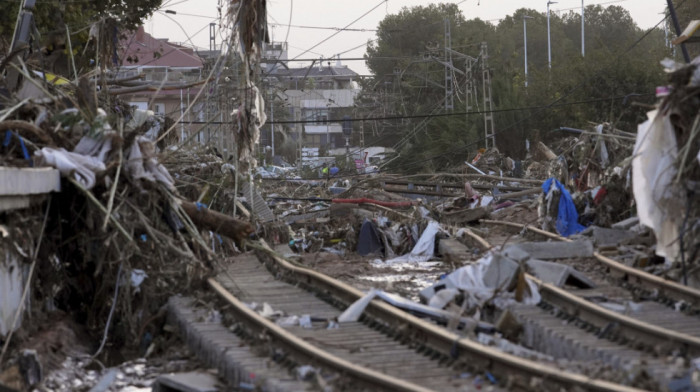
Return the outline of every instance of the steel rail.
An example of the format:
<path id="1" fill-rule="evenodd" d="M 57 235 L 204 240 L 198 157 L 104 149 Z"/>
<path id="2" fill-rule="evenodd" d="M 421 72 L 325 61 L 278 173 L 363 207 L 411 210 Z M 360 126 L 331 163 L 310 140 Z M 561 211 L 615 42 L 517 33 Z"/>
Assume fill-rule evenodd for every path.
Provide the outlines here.
<path id="1" fill-rule="evenodd" d="M 534 281 L 539 286 L 541 295 L 546 301 L 572 315 L 601 328 L 611 323 L 617 323 L 618 328 L 625 328 L 625 338 L 638 342 L 643 342 L 648 346 L 651 341 L 658 342 L 657 349 L 663 349 L 667 352 L 674 348 L 681 348 L 696 354 L 700 353 L 700 338 L 653 325 L 609 310 L 568 292 L 554 285 L 543 282 L 532 275 L 526 274 L 528 278 Z M 492 247 L 487 241 L 471 231 L 467 230 L 466 234 L 481 244 L 483 248 L 488 249 Z M 480 222 L 504 224 L 515 227 L 526 226 L 515 223 L 489 220 L 484 220 Z M 559 236 L 536 228 L 528 227 L 526 228 L 533 229 L 542 234 L 546 233 L 554 238 Z M 565 241 L 572 241 L 562 237 Z"/>
<path id="2" fill-rule="evenodd" d="M 593 255 L 598 261 L 619 273 L 632 277 L 645 284 L 658 290 L 660 295 L 678 300 L 682 300 L 693 306 L 700 306 L 700 291 L 687 286 L 682 285 L 676 282 L 659 277 L 638 269 L 630 267 L 605 256 L 596 251 Z M 561 241 L 570 242 L 571 240 L 553 233 L 528 225 L 511 222 L 495 220 L 480 220 L 481 223 L 504 225 L 524 229 Z"/>
<path id="3" fill-rule="evenodd" d="M 374 387 L 378 386 L 387 390 L 396 391 L 430 392 L 431 390 L 403 380 L 354 364 L 320 349 L 310 344 L 252 310 L 234 296 L 218 282 L 213 278 L 209 278 L 208 283 L 212 289 L 231 305 L 230 311 L 234 312 L 237 316 L 237 321 L 246 323 L 260 331 L 264 331 L 286 346 L 314 361 L 320 362 L 345 374 L 349 374 Z"/>
<path id="4" fill-rule="evenodd" d="M 410 337 L 415 341 L 474 367 L 481 367 L 500 376 L 538 377 L 544 381 L 554 383 L 563 387 L 580 387 L 586 390 L 627 392 L 642 391 L 639 389 L 589 377 L 584 375 L 564 371 L 534 362 L 485 346 L 400 310 L 377 299 L 371 301 L 365 310 L 364 314 L 383 323 L 393 330 Z M 363 292 L 349 285 L 310 269 L 292 264 L 278 255 L 263 242 L 266 252 L 259 252 L 259 257 L 269 260 L 272 268 L 283 275 L 293 275 L 298 283 L 305 284 L 324 294 L 330 295 L 349 305 L 364 296 Z"/>

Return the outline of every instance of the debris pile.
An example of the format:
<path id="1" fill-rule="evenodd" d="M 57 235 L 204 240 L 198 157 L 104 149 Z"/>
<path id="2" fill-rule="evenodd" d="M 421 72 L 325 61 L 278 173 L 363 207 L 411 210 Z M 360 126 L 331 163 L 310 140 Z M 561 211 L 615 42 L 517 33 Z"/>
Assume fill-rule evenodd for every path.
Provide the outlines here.
<path id="1" fill-rule="evenodd" d="M 670 85 L 662 97 L 657 109 L 648 113 L 649 120 L 639 125 L 632 164 L 633 172 L 634 196 L 640 223 L 652 229 L 656 237 L 656 254 L 666 259 L 665 267 L 673 267 L 672 274 L 686 283 L 697 287 L 700 283 L 697 276 L 700 259 L 700 206 L 697 202 L 700 186 L 700 56 L 690 64 L 678 64 L 670 60 L 663 61 L 669 75 Z"/>
<path id="2" fill-rule="evenodd" d="M 162 120 L 148 111 L 135 110 L 102 94 L 95 100 L 75 99 L 82 96 L 81 89 L 69 84 L 62 88 L 46 84 L 41 99 L 17 101 L 5 100 L 0 109 L 0 128 L 5 139 L 2 157 L 5 171 L 53 166 L 63 178 L 56 192 L 31 209 L 6 213 L 1 241 L 6 254 L 15 254 L 26 277 L 15 283 L 27 288 L 34 320 L 42 320 L 56 310 L 67 312 L 75 319 L 87 326 L 89 334 L 98 342 L 88 349 L 93 358 L 110 362 L 116 357 L 126 357 L 161 350 L 156 343 L 164 320 L 163 306 L 170 295 L 197 289 L 220 257 L 239 253 L 242 241 L 255 231 L 249 223 L 209 209 L 202 203 L 187 200 L 196 193 L 189 186 L 192 178 L 214 168 L 193 163 L 174 178 L 160 162 L 155 141 L 163 127 Z M 20 347 L 28 337 L 41 331 L 42 323 L 25 323 L 22 334 L 12 340 L 12 328 L 3 329 L 3 341 L 12 348 Z M 215 169 L 230 177 L 225 164 L 218 164 Z M 79 86 L 91 83 L 86 76 Z M 219 201 L 221 206 L 231 206 L 225 201 Z M 53 369 L 47 364 L 44 373 Z"/>

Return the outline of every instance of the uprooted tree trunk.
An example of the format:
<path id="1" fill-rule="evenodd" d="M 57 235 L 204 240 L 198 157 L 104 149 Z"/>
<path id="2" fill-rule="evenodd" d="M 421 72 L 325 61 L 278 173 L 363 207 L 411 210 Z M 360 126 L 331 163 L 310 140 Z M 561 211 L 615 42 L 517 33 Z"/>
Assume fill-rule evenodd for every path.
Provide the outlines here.
<path id="1" fill-rule="evenodd" d="M 215 211 L 206 208 L 185 200 L 179 200 L 181 207 L 190 218 L 194 224 L 201 228 L 207 229 L 230 238 L 236 242 L 236 245 L 240 247 L 243 241 L 256 231 L 249 222 L 243 221 Z"/>

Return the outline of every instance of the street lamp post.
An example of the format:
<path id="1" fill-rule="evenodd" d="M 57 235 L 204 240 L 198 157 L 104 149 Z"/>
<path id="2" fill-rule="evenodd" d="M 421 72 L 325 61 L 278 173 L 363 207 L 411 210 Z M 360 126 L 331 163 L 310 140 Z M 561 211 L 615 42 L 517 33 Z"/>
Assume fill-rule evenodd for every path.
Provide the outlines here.
<path id="1" fill-rule="evenodd" d="M 550 70 L 551 68 L 551 48 L 550 27 L 550 4 L 554 4 L 558 2 L 555 1 L 548 1 L 547 4 L 547 23 L 548 45 L 548 66 Z"/>
<path id="2" fill-rule="evenodd" d="M 524 56 L 525 82 L 525 87 L 528 87 L 528 71 L 527 52 L 527 42 L 526 23 L 527 19 L 533 19 L 533 17 L 525 15 L 523 16 L 524 36 Z"/>

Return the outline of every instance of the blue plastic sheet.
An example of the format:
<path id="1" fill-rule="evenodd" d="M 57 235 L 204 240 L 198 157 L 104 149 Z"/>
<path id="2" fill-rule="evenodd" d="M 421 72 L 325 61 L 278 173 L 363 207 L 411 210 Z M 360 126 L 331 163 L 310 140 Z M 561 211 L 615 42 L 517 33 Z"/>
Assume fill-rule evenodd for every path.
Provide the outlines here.
<path id="1" fill-rule="evenodd" d="M 558 209 L 558 214 L 555 226 L 560 235 L 567 237 L 581 231 L 585 228 L 578 223 L 578 214 L 570 194 L 560 182 L 554 178 L 550 178 L 543 183 L 542 188 L 546 195 L 549 191 L 553 183 L 560 190 L 561 194 Z"/>

